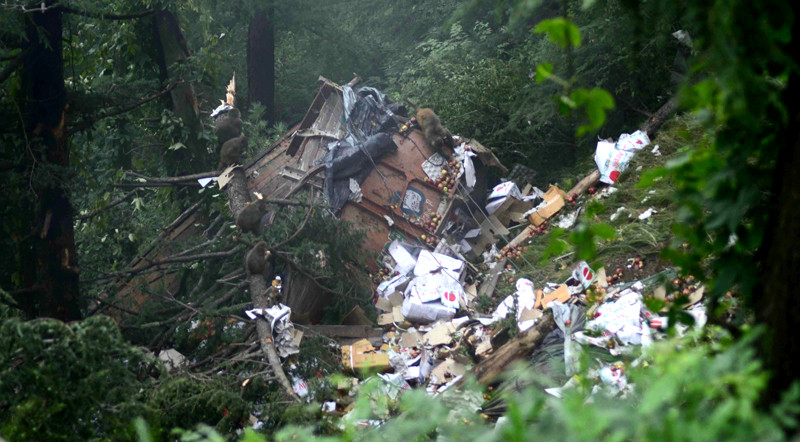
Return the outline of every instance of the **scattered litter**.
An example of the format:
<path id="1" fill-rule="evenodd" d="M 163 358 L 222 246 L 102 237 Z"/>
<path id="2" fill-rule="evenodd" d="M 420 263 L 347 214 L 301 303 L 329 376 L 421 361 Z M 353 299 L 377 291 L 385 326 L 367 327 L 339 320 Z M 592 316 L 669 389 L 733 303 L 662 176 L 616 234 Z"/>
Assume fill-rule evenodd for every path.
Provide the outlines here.
<path id="1" fill-rule="evenodd" d="M 198 183 L 204 188 L 210 183 L 213 181 L 216 181 L 217 179 L 216 177 L 212 177 L 210 178 L 206 178 L 198 179 Z"/>
<path id="2" fill-rule="evenodd" d="M 638 217 L 639 220 L 646 220 L 652 216 L 654 214 L 658 212 L 650 206 L 645 212 L 641 213 Z"/>
<path id="3" fill-rule="evenodd" d="M 363 197 L 359 183 L 354 179 L 350 177 L 349 183 L 349 187 L 350 193 L 349 200 L 358 203 L 362 202 Z"/>
<path id="4" fill-rule="evenodd" d="M 491 193 L 487 199 L 486 212 L 491 215 L 510 197 L 520 200 L 522 199 L 522 195 L 519 189 L 513 181 L 506 181 L 494 187 Z"/>
<path id="5" fill-rule="evenodd" d="M 389 355 L 385 353 L 378 353 L 366 338 L 348 346 L 342 346 L 342 363 L 346 370 L 351 374 L 359 374 L 362 370 L 383 371 L 387 371 L 391 369 L 389 361 Z"/>
<path id="6" fill-rule="evenodd" d="M 165 367 L 168 372 L 176 369 L 186 364 L 186 359 L 184 355 L 174 349 L 167 349 L 159 352 L 158 357 L 159 361 L 163 363 Z M 149 355 L 151 356 L 154 354 L 150 351 Z"/>
<path id="7" fill-rule="evenodd" d="M 580 208 L 569 214 L 564 215 L 560 218 L 556 224 L 557 227 L 564 229 L 568 229 L 572 227 L 576 224 L 578 218 L 582 211 Z"/>
<path id="8" fill-rule="evenodd" d="M 610 216 L 610 221 L 616 221 L 626 209 L 624 206 L 623 207 L 619 207 L 615 212 L 615 213 Z"/>
<path id="9" fill-rule="evenodd" d="M 585 261 L 581 261 L 578 265 L 573 271 L 572 276 L 582 284 L 584 288 L 588 288 L 594 280 L 596 278 L 596 274 L 594 272 Z"/>
<path id="10" fill-rule="evenodd" d="M 602 189 L 599 194 L 598 194 L 600 198 L 607 198 L 611 195 L 619 190 L 617 187 L 610 186 Z"/>
<path id="11" fill-rule="evenodd" d="M 290 319 L 291 311 L 289 307 L 282 304 L 278 304 L 268 309 L 254 309 L 248 310 L 244 313 L 252 320 L 256 320 L 260 316 L 270 322 L 276 348 L 280 357 L 285 358 L 291 355 L 299 353 L 299 340 L 293 325 Z M 302 333 L 298 336 L 302 337 Z"/>
<path id="12" fill-rule="evenodd" d="M 651 150 L 651 154 L 652 152 L 653 156 L 658 157 L 662 156 L 662 154 L 660 150 L 660 146 L 659 145 L 655 145 L 655 147 Z"/>
<path id="13" fill-rule="evenodd" d="M 564 207 L 568 198 L 567 193 L 556 186 L 551 186 L 546 193 L 542 196 L 543 202 L 524 214 L 532 225 L 539 226 L 551 217 Z"/>
<path id="14" fill-rule="evenodd" d="M 604 140 L 598 142 L 595 155 L 595 161 L 601 174 L 600 182 L 612 185 L 618 180 L 620 173 L 627 169 L 630 161 L 637 152 L 648 145 L 650 141 L 646 133 L 637 131 L 632 134 L 622 134 L 616 143 Z"/>

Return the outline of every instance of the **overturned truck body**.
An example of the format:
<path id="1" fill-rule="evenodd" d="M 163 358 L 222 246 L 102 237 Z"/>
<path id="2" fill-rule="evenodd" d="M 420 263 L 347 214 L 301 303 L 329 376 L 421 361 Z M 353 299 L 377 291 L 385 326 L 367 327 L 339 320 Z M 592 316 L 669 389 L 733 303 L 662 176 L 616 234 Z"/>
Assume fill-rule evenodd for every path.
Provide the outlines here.
<path id="1" fill-rule="evenodd" d="M 440 241 L 431 242 L 430 238 L 441 238 L 446 231 L 451 238 L 454 228 L 464 229 L 463 218 L 472 218 L 472 228 L 479 227 L 482 220 L 476 204 L 482 204 L 497 178 L 508 172 L 491 151 L 475 140 L 461 139 L 457 152 L 438 153 L 430 147 L 421 131 L 413 128 L 404 108 L 389 102 L 381 92 L 371 88 L 362 88 L 356 92 L 351 86 L 341 86 L 320 76 L 320 87 L 303 120 L 273 144 L 262 151 L 244 166 L 248 190 L 269 199 L 289 198 L 301 191 L 306 192 L 312 201 L 327 206 L 339 218 L 350 221 L 367 232 L 364 248 L 375 253 L 379 258 L 368 263 L 372 270 L 380 269 L 390 243 L 396 240 L 433 250 Z M 289 265 L 283 284 L 283 302 L 295 312 L 307 312 L 312 322 L 318 322 L 331 299 L 302 274 L 293 271 Z M 437 185 L 435 178 L 453 155 L 463 155 L 467 149 L 471 170 L 465 171 L 472 185 L 468 188 L 458 182 L 451 188 Z M 151 274 L 145 283 L 152 286 L 156 284 L 174 293 L 181 282 L 176 274 Z M 200 234 L 203 229 L 196 226 L 203 221 L 193 214 L 171 227 L 182 236 Z M 126 290 L 137 305 L 145 301 L 145 297 L 131 283 Z M 144 256 L 142 262 L 152 261 L 159 256 Z"/>

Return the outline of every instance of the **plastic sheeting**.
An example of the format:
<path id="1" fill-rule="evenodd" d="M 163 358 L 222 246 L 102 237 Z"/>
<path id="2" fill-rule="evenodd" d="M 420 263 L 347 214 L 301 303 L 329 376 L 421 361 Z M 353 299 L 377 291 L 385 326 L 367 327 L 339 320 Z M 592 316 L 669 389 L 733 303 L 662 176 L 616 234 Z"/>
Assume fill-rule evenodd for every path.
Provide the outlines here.
<path id="1" fill-rule="evenodd" d="M 398 127 L 393 109 L 397 109 L 386 97 L 383 93 L 374 88 L 368 87 L 361 88 L 356 94 L 351 87 L 344 86 L 343 90 L 345 113 L 347 120 L 347 132 L 358 140 L 363 142 L 368 138 L 377 133 L 395 133 Z"/>
<path id="2" fill-rule="evenodd" d="M 391 136 L 385 133 L 379 133 L 367 139 L 365 143 L 360 143 L 351 135 L 331 145 L 329 152 L 322 160 L 326 167 L 325 188 L 325 196 L 326 204 L 338 209 L 346 203 L 352 193 L 350 182 L 352 178 L 359 186 L 374 168 L 374 163 L 383 155 L 397 148 Z"/>
<path id="3" fill-rule="evenodd" d="M 378 159 L 385 154 L 397 148 L 390 134 L 397 130 L 397 124 L 393 110 L 398 108 L 386 99 L 385 95 L 376 89 L 367 87 L 361 89 L 356 93 L 351 87 L 343 87 L 347 134 L 343 139 L 329 144 L 329 153 L 319 161 L 326 165 L 325 192 L 325 203 L 339 210 L 350 197 L 356 185 L 360 185 L 374 168 Z"/>

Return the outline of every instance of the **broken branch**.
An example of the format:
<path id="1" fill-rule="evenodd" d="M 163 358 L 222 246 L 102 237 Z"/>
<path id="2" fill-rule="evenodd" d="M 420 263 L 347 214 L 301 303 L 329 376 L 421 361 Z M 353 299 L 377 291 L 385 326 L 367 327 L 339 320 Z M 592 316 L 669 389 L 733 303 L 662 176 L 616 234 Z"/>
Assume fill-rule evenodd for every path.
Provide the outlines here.
<path id="1" fill-rule="evenodd" d="M 51 9 L 59 11 L 66 14 L 71 14 L 91 18 L 110 20 L 126 20 L 146 17 L 155 13 L 157 10 L 148 10 L 140 12 L 127 14 L 112 14 L 96 13 L 85 11 L 80 11 L 63 5 L 59 5 Z"/>
<path id="2" fill-rule="evenodd" d="M 117 188 L 143 188 L 166 187 L 181 186 L 200 187 L 199 183 L 184 182 L 170 183 L 164 183 L 154 182 L 152 183 L 125 183 L 113 184 L 112 187 Z"/>
<path id="3" fill-rule="evenodd" d="M 98 280 L 107 279 L 122 275 L 136 275 L 150 268 L 166 264 L 171 264 L 196 261 L 217 258 L 222 258 L 229 257 L 238 252 L 241 248 L 238 246 L 226 252 L 217 252 L 185 256 L 175 256 L 155 261 L 150 261 L 145 258 L 141 258 L 149 262 L 149 264 L 137 268 L 110 273 L 102 277 L 96 279 Z"/>
<path id="4" fill-rule="evenodd" d="M 179 85 L 183 83 L 183 81 L 179 81 L 174 83 L 163 90 L 154 95 L 141 100 L 131 105 L 125 107 L 117 111 L 108 112 L 98 117 L 87 118 L 80 122 L 71 125 L 68 135 L 72 135 L 77 132 L 92 127 L 94 123 L 100 120 L 126 113 L 138 107 L 156 99 L 166 94 Z"/>
<path id="5" fill-rule="evenodd" d="M 75 217 L 76 220 L 85 220 L 91 218 L 104 211 L 112 208 L 126 201 L 136 194 L 137 190 L 136 188 L 128 193 L 112 201 L 107 205 L 105 207 L 96 209 L 86 214 L 80 215 Z"/>
<path id="6" fill-rule="evenodd" d="M 220 173 L 216 171 L 203 172 L 195 174 L 175 177 L 157 177 L 155 178 L 146 176 L 133 171 L 128 170 L 123 173 L 147 180 L 148 182 L 155 183 L 180 183 L 188 181 L 195 181 L 199 179 L 217 177 Z"/>

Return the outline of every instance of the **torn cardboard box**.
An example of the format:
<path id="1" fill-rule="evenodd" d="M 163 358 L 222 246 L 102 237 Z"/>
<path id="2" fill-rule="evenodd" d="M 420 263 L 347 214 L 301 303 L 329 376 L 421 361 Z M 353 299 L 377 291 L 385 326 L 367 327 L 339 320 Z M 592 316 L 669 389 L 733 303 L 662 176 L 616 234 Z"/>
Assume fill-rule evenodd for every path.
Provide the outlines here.
<path id="1" fill-rule="evenodd" d="M 549 190 L 543 195 L 544 202 L 535 208 L 536 210 L 528 214 L 528 219 L 531 224 L 535 226 L 539 226 L 554 215 L 564 207 L 568 198 L 566 192 L 565 192 L 556 186 L 551 186 Z"/>
<path id="2" fill-rule="evenodd" d="M 374 347 L 370 344 L 368 340 L 364 339 L 349 346 L 342 346 L 342 363 L 345 370 L 350 373 L 357 374 L 364 370 L 369 371 L 375 371 L 383 373 L 391 371 L 391 366 L 389 362 L 389 355 L 384 353 L 376 353 Z"/>
<path id="3" fill-rule="evenodd" d="M 452 334 L 456 333 L 456 330 L 452 323 L 447 322 L 439 325 L 427 333 L 423 337 L 423 342 L 429 345 L 436 346 L 446 344 L 450 344 L 453 340 Z"/>
<path id="4" fill-rule="evenodd" d="M 549 303 L 553 301 L 566 302 L 570 297 L 569 291 L 566 285 L 562 285 L 557 289 L 550 293 L 545 295 L 541 301 L 541 306 L 536 306 L 542 308 L 546 308 Z"/>

